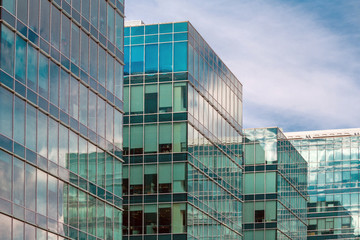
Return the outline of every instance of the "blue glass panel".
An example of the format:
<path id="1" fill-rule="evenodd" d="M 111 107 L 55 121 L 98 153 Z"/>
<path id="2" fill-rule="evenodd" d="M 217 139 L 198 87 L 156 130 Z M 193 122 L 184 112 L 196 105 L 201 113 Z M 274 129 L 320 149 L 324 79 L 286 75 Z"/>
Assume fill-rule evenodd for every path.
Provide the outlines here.
<path id="1" fill-rule="evenodd" d="M 184 22 L 180 23 L 174 23 L 174 32 L 183 32 L 188 30 L 188 22 Z"/>
<path id="2" fill-rule="evenodd" d="M 39 91 L 40 95 L 47 99 L 48 97 L 48 88 L 49 82 L 48 84 L 49 78 L 49 65 L 48 58 L 41 54 L 40 53 L 39 60 Z"/>
<path id="3" fill-rule="evenodd" d="M 145 26 L 145 34 L 157 34 L 158 32 L 158 26 L 160 25 L 155 24 L 157 25 L 151 25 Z"/>
<path id="4" fill-rule="evenodd" d="M 12 128 L 13 124 L 12 121 L 13 101 L 13 96 L 10 92 L 3 88 L 0 88 L 0 101 L 1 105 L 0 110 L 0 133 L 12 138 Z"/>
<path id="5" fill-rule="evenodd" d="M 130 36 L 130 28 L 128 27 L 126 28 L 124 28 L 124 36 Z"/>
<path id="6" fill-rule="evenodd" d="M 160 44 L 160 48 L 159 67 L 159 71 L 162 72 L 171 72 L 172 70 L 172 44 L 170 43 L 166 43 L 164 44 Z"/>
<path id="7" fill-rule="evenodd" d="M 168 24 L 162 24 L 158 25 L 160 26 L 160 33 L 168 33 L 172 32 L 172 25 L 174 25 L 170 23 Z"/>
<path id="8" fill-rule="evenodd" d="M 131 72 L 132 74 L 136 74 L 143 73 L 144 63 L 144 46 L 142 45 L 138 46 L 132 46 L 131 49 Z"/>
<path id="9" fill-rule="evenodd" d="M 26 147 L 34 151 L 36 151 L 36 109 L 28 104 L 27 103 L 26 120 Z"/>
<path id="10" fill-rule="evenodd" d="M 174 71 L 187 71 L 187 42 L 176 42 L 174 45 Z"/>
<path id="11" fill-rule="evenodd" d="M 145 36 L 145 43 L 157 43 L 158 41 L 159 36 L 157 35 L 151 35 L 149 36 Z"/>
<path id="12" fill-rule="evenodd" d="M 135 26 L 137 27 L 132 27 L 131 30 L 131 35 L 134 36 L 140 35 L 144 35 L 144 26 Z"/>
<path id="13" fill-rule="evenodd" d="M 0 47 L 1 52 L 0 67 L 6 72 L 12 76 L 13 76 L 14 72 L 14 35 L 12 31 L 3 25 L 1 25 L 1 49 Z"/>
<path id="14" fill-rule="evenodd" d="M 168 42 L 172 41 L 172 36 L 174 35 L 170 34 L 163 34 L 161 35 L 160 36 L 159 41 L 162 42 Z"/>
<path id="15" fill-rule="evenodd" d="M 132 37 L 131 40 L 131 44 L 143 44 L 144 42 L 144 36 L 139 36 L 137 37 Z"/>
<path id="16" fill-rule="evenodd" d="M 16 54 L 15 71 L 15 75 L 16 79 L 17 79 L 23 83 L 25 83 L 26 73 L 26 41 L 24 41 L 21 37 L 17 36 L 16 41 Z"/>
<path id="17" fill-rule="evenodd" d="M 33 47 L 29 46 L 28 49 L 28 59 L 27 57 L 28 62 L 27 67 L 28 65 L 27 72 L 27 81 L 28 87 L 29 87 L 35 91 L 37 91 L 38 64 L 37 63 L 37 55 L 38 53 Z"/>
<path id="18" fill-rule="evenodd" d="M 50 64 L 50 101 L 56 105 L 58 105 L 58 100 L 59 82 L 59 68 L 55 63 L 51 61 Z"/>
<path id="19" fill-rule="evenodd" d="M 14 115 L 14 119 L 16 119 L 16 128 L 14 128 L 14 139 L 15 141 L 24 145 L 24 139 L 25 133 L 24 135 L 25 123 L 25 102 L 19 98 L 17 97 L 15 97 Z"/>
<path id="20" fill-rule="evenodd" d="M 145 48 L 145 72 L 148 73 L 154 73 L 158 71 L 158 44 L 155 44 L 151 45 L 146 45 Z"/>

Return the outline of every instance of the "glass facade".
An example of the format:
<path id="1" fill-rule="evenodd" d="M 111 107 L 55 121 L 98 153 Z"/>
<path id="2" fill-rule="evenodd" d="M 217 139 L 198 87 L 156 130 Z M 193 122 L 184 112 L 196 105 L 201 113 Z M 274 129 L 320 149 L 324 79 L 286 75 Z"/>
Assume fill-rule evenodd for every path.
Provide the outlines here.
<path id="1" fill-rule="evenodd" d="M 123 104 L 123 25 L 124 13 L 123 0 L 1 0 L 0 47 L 0 225 L 1 239 L 121 239 L 122 211 L 122 126 Z"/>
<path id="2" fill-rule="evenodd" d="M 191 25 L 187 22 L 131 26 L 125 28 L 124 51 L 125 55 L 124 80 L 124 154 L 123 183 L 124 206 L 123 229 L 124 239 L 242 239 L 241 213 L 242 209 L 242 158 L 240 149 L 242 121 L 242 85 L 223 63 Z"/>
<path id="3" fill-rule="evenodd" d="M 360 191 L 359 155 L 360 147 L 360 129 L 346 129 L 344 130 L 331 130 L 311 132 L 285 133 L 294 146 L 300 153 L 308 163 L 308 191 L 309 195 L 308 210 L 308 240 L 323 239 L 360 239 L 360 215 L 359 211 L 360 205 L 359 197 Z"/>
<path id="4" fill-rule="evenodd" d="M 244 129 L 244 136 L 243 146 L 244 156 L 244 193 L 243 216 L 243 223 L 244 239 L 249 240 L 259 240 L 292 239 L 305 240 L 307 237 L 306 233 L 307 225 L 306 202 L 307 204 L 307 163 L 299 153 L 285 137 L 283 133 L 277 128 L 260 128 L 258 129 Z"/>

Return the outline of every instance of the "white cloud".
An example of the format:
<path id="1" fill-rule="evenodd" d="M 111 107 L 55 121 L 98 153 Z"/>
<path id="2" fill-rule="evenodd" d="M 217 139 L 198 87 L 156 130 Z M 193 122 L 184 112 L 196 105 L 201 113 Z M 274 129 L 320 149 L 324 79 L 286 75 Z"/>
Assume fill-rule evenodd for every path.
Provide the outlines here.
<path id="1" fill-rule="evenodd" d="M 355 49 L 347 41 L 347 36 L 343 36 L 325 27 L 321 22 L 327 20 L 317 18 L 316 14 L 308 12 L 299 6 L 271 1 L 228 0 L 220 1 L 196 0 L 128 0 L 126 6 L 127 15 L 131 19 L 142 19 L 146 23 L 167 22 L 189 20 L 244 85 L 244 119 L 245 127 L 258 127 L 278 125 L 286 130 L 301 130 L 307 128 L 321 129 L 334 128 L 359 127 L 360 111 L 360 81 L 360 57 L 354 53 L 359 52 L 359 48 Z"/>

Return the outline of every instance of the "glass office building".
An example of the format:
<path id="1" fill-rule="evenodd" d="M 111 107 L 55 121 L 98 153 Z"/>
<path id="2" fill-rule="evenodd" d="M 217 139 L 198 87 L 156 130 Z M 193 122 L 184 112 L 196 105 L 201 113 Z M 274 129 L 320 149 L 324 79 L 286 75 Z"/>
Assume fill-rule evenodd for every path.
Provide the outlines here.
<path id="1" fill-rule="evenodd" d="M 2 0 L 0 8 L 1 13 L 0 26 L 0 218 L 0 239 L 121 239 L 122 203 L 121 174 L 122 170 L 122 152 L 123 76 L 123 23 L 124 13 L 123 0 Z"/>
<path id="2" fill-rule="evenodd" d="M 261 240 L 292 239 L 305 240 L 307 237 L 306 233 L 307 227 L 306 211 L 307 195 L 307 163 L 299 153 L 286 138 L 279 128 L 261 128 L 257 129 L 244 129 L 244 136 L 243 146 L 244 156 L 244 193 L 243 216 L 243 223 L 244 239 L 249 240 Z"/>
<path id="3" fill-rule="evenodd" d="M 300 153 L 308 163 L 308 191 L 309 195 L 308 210 L 308 240 L 323 239 L 360 239 L 360 176 L 360 163 L 359 159 L 360 143 L 360 129 L 342 129 L 340 130 L 333 130 L 302 132 L 285 133 L 294 146 Z"/>
<path id="4" fill-rule="evenodd" d="M 190 23 L 186 22 L 146 25 L 140 23 L 125 28 L 124 111 L 124 151 L 123 188 L 124 203 L 123 234 L 126 239 L 242 239 L 241 204 L 242 165 L 240 148 L 242 121 L 242 85 L 197 32 Z"/>

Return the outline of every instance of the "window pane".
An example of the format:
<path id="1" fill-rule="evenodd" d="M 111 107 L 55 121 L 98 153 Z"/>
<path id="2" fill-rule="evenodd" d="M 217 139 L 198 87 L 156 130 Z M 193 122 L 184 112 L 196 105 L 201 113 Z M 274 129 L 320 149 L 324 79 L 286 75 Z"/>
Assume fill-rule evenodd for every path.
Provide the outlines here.
<path id="1" fill-rule="evenodd" d="M 158 72 L 158 44 L 154 44 L 150 45 L 146 45 L 145 48 L 145 72 L 148 73 L 154 73 Z"/>
<path id="2" fill-rule="evenodd" d="M 138 74 L 143 73 L 144 69 L 144 46 L 142 45 L 138 46 L 132 46 L 131 49 L 131 74 Z"/>
<path id="3" fill-rule="evenodd" d="M 183 233 L 185 230 L 186 212 L 186 208 L 185 204 L 173 204 L 172 221 L 172 233 Z"/>
<path id="4" fill-rule="evenodd" d="M 115 115 L 114 116 L 114 145 L 120 148 L 122 148 L 123 137 L 122 133 L 123 123 L 123 118 L 120 112 L 116 110 L 114 110 Z"/>
<path id="5" fill-rule="evenodd" d="M 69 93 L 69 74 L 63 70 L 61 70 L 61 74 L 60 89 L 60 107 L 64 112 L 68 113 L 68 109 Z"/>
<path id="6" fill-rule="evenodd" d="M 16 40 L 16 54 L 15 71 L 15 75 L 16 79 L 23 83 L 25 83 L 26 73 L 26 41 L 24 41 L 21 37 L 17 35 Z"/>
<path id="7" fill-rule="evenodd" d="M 48 127 L 47 120 L 47 116 L 43 114 L 43 113 L 39 111 L 38 114 L 38 120 L 37 124 L 38 124 L 37 130 L 38 128 L 37 135 L 38 153 L 44 157 L 47 157 L 47 135 Z"/>
<path id="8" fill-rule="evenodd" d="M 41 8 L 40 31 L 40 35 L 47 41 L 51 40 L 50 39 L 50 2 L 47 0 L 41 0 Z"/>
<path id="9" fill-rule="evenodd" d="M 155 85 L 146 85 L 145 88 L 145 113 L 156 113 L 158 108 L 157 101 L 158 96 L 157 89 L 157 85 L 153 84 Z"/>
<path id="10" fill-rule="evenodd" d="M 17 3 L 17 16 L 21 21 L 27 25 L 28 15 L 28 0 L 18 0 Z M 9 0 L 9 2 L 14 2 L 10 0 Z"/>
<path id="11" fill-rule="evenodd" d="M 88 72 L 88 68 L 89 62 L 88 64 L 89 58 L 89 39 L 87 35 L 82 31 L 81 32 L 81 64 L 81 68 L 87 72 Z"/>
<path id="12" fill-rule="evenodd" d="M 130 109 L 132 114 L 139 114 L 143 113 L 143 86 L 132 86 L 131 89 L 131 99 L 130 101 L 131 107 Z"/>
<path id="13" fill-rule="evenodd" d="M 174 43 L 174 72 L 181 71 L 187 71 L 187 47 L 188 43 L 186 42 L 178 42 Z"/>
<path id="14" fill-rule="evenodd" d="M 36 169 L 33 167 L 27 164 L 25 166 L 25 192 L 26 208 L 30 209 L 34 211 L 35 211 L 36 197 L 36 190 L 35 192 L 36 186 Z"/>
<path id="15" fill-rule="evenodd" d="M 173 131 L 174 137 L 174 142 L 173 151 L 176 152 L 182 152 L 187 150 L 186 145 L 187 130 L 186 129 L 186 124 L 185 122 L 183 123 L 174 123 Z"/>
<path id="16" fill-rule="evenodd" d="M 89 125 L 88 125 L 91 130 L 96 131 L 96 118 L 97 102 L 97 98 L 95 94 L 91 91 L 89 91 L 89 103 L 88 107 L 89 107 L 88 111 L 89 117 L 88 116 Z"/>
<path id="17" fill-rule="evenodd" d="M 13 94 L 1 87 L 0 90 L 0 100 L 1 104 L 0 111 L 0 132 L 10 138 L 12 138 L 13 121 L 12 122 L 13 112 Z"/>
<path id="18" fill-rule="evenodd" d="M 107 35 L 109 40 L 113 43 L 114 41 L 114 24 L 115 26 L 114 19 L 114 9 L 109 5 L 108 4 L 107 21 Z"/>
<path id="19" fill-rule="evenodd" d="M 255 193 L 264 193 L 264 173 L 255 173 Z"/>
<path id="20" fill-rule="evenodd" d="M 80 107 L 79 114 L 79 118 L 80 122 L 86 126 L 87 126 L 88 122 L 87 120 L 88 106 L 88 89 L 82 84 L 80 84 L 80 88 L 79 101 L 80 101 L 79 106 Z"/>
<path id="21" fill-rule="evenodd" d="M 98 25 L 98 16 L 99 4 L 99 0 L 91 0 L 91 24 L 95 26 L 97 29 Z"/>
<path id="22" fill-rule="evenodd" d="M 50 117 L 49 120 L 49 145 L 48 156 L 50 160 L 56 163 L 58 163 L 58 123 L 52 119 Z"/>
<path id="23" fill-rule="evenodd" d="M 100 1 L 100 6 L 99 11 L 100 9 L 99 20 L 99 24 L 100 32 L 105 36 L 107 36 L 106 33 L 107 28 L 106 30 L 107 25 L 106 20 L 107 20 L 106 17 L 107 12 L 106 5 L 107 5 L 105 1 Z"/>
<path id="24" fill-rule="evenodd" d="M 143 175 L 144 177 L 143 170 L 143 166 L 141 165 L 133 165 L 135 166 L 130 166 L 130 194 L 142 194 L 143 190 L 142 192 L 143 186 L 142 188 L 143 182 Z"/>
<path id="25" fill-rule="evenodd" d="M 34 151 L 36 151 L 36 109 L 31 106 L 28 103 L 27 105 L 26 124 L 26 146 L 30 149 Z"/>
<path id="26" fill-rule="evenodd" d="M 106 86 L 106 55 L 105 50 L 101 47 L 99 47 L 99 60 L 98 67 L 99 69 L 98 74 L 99 72 L 98 79 L 99 83 L 103 85 L 104 86 Z"/>
<path id="27" fill-rule="evenodd" d="M 172 127 L 171 123 L 166 123 L 168 124 L 160 124 L 159 127 L 159 152 L 171 152 L 172 148 Z"/>
<path id="28" fill-rule="evenodd" d="M 99 97 L 98 97 L 97 114 L 97 120 L 98 118 L 97 125 L 97 131 L 100 136 L 105 137 L 105 122 L 100 119 L 104 119 L 105 115 L 105 101 Z"/>
<path id="29" fill-rule="evenodd" d="M 67 161 L 67 160 L 69 156 L 68 143 L 69 139 L 68 136 L 68 129 L 61 125 L 59 125 L 59 165 L 65 168 L 68 168 Z"/>
<path id="30" fill-rule="evenodd" d="M 156 124 L 153 124 L 149 125 L 145 125 L 145 139 L 144 137 L 145 145 L 145 153 L 153 153 L 157 152 L 157 126 Z"/>
<path id="31" fill-rule="evenodd" d="M 24 145 L 24 141 L 25 133 L 24 135 L 25 127 L 25 102 L 19 98 L 15 96 L 15 100 L 14 105 L 15 103 L 14 110 L 14 119 L 16 119 L 16 126 L 14 129 L 14 139 L 15 141 Z M 2 105 L 2 108 L 4 108 L 4 105 Z M 1 116 L 4 114 L 0 113 Z M 2 103 L 4 102 L 2 101 L 1 101 Z M 2 124 L 2 123 L 0 124 L 1 126 Z M 1 132 L 3 132 L 2 129 Z"/>
<path id="32" fill-rule="evenodd" d="M 59 68 L 55 63 L 51 61 L 50 64 L 50 100 L 53 104 L 57 106 L 58 104 L 58 100 L 59 82 Z"/>
<path id="33" fill-rule="evenodd" d="M 171 112 L 172 110 L 172 85 L 171 83 L 169 84 L 160 84 L 159 87 L 160 94 L 159 99 L 159 111 L 160 113 L 165 112 Z"/>
<path id="34" fill-rule="evenodd" d="M 80 60 L 79 52 L 80 48 L 79 44 L 80 40 L 80 32 L 79 27 L 72 23 L 72 28 L 71 26 L 72 31 L 71 38 L 71 62 L 72 60 L 75 64 L 79 64 L 79 58 Z"/>
<path id="35" fill-rule="evenodd" d="M 49 61 L 47 57 L 46 57 L 42 54 L 40 54 L 39 57 L 39 91 L 40 95 L 44 97 L 46 99 L 48 99 L 48 88 L 49 82 L 48 84 L 49 78 Z"/>
<path id="36" fill-rule="evenodd" d="M 113 140 L 114 122 L 114 111 L 113 107 L 106 103 L 106 139 L 112 143 L 113 143 L 114 138 Z M 119 124 L 121 123 L 116 123 Z"/>
<path id="37" fill-rule="evenodd" d="M 130 129 L 130 137 L 131 135 L 130 142 L 130 153 L 136 154 L 140 154 L 143 153 L 143 125 L 137 125 L 135 126 L 131 126 Z"/>
<path id="38" fill-rule="evenodd" d="M 45 172 L 38 170 L 37 171 L 37 202 L 36 200 L 37 206 L 37 212 L 45 216 L 46 216 L 47 196 L 47 190 L 46 192 L 47 186 L 47 175 Z"/>
<path id="39" fill-rule="evenodd" d="M 2 230 L 2 239 L 11 239 L 12 232 L 11 231 L 12 227 L 11 226 L 11 218 L 3 214 L 0 214 L 0 218 L 1 226 L 0 230 Z"/>
<path id="40" fill-rule="evenodd" d="M 175 83 L 174 86 L 174 112 L 185 111 L 186 111 L 187 107 L 187 94 L 186 83 Z"/>
<path id="41" fill-rule="evenodd" d="M 123 39 L 124 25 L 124 21 L 122 17 L 116 12 L 115 11 L 116 21 L 115 29 L 116 33 L 116 47 L 120 49 L 121 51 L 123 48 Z"/>
<path id="42" fill-rule="evenodd" d="M 78 120 L 78 109 L 79 105 L 78 100 L 79 102 L 79 83 L 75 78 L 71 77 L 70 82 L 70 105 L 69 114 L 74 118 L 77 120 Z"/>
<path id="43" fill-rule="evenodd" d="M 6 199 L 11 200 L 11 186 L 12 170 L 11 172 L 12 166 L 12 157 L 8 154 L 2 151 L 0 151 L 0 173 L 1 171 L 0 178 L 0 195 L 1 197 Z"/>
<path id="44" fill-rule="evenodd" d="M 185 163 L 174 163 L 173 166 L 173 182 L 174 180 L 173 191 L 175 193 L 180 193 L 185 192 L 185 179 L 186 167 Z"/>
<path id="45" fill-rule="evenodd" d="M 55 30 L 56 29 L 60 30 L 60 26 L 61 16 L 59 11 L 53 4 L 51 13 L 52 17 L 51 22 L 51 29 Z M 57 49 L 59 49 L 60 45 L 60 31 L 51 31 L 51 44 Z M 31 8 L 33 8 L 32 6 Z"/>
<path id="46" fill-rule="evenodd" d="M 107 54 L 107 66 L 106 83 L 106 87 L 109 92 L 114 93 L 114 58 L 109 54 Z"/>
<path id="47" fill-rule="evenodd" d="M 164 44 L 160 44 L 160 48 L 159 53 L 160 51 L 159 62 L 159 71 L 162 72 L 171 72 L 172 70 L 172 45 L 171 43 L 168 43 Z"/>
<path id="48" fill-rule="evenodd" d="M 276 212 L 277 214 L 276 205 L 276 201 L 268 201 L 264 204 L 266 204 L 265 209 L 265 220 L 268 221 L 276 221 Z"/>
<path id="49" fill-rule="evenodd" d="M 27 61 L 28 59 L 27 68 L 27 83 L 30 88 L 37 92 L 37 87 L 38 69 L 38 62 L 37 57 L 38 53 L 33 47 L 29 46 L 28 49 L 28 54 Z"/>
<path id="50" fill-rule="evenodd" d="M 266 175 L 266 193 L 271 193 L 276 192 L 276 172 L 267 172 Z"/>

